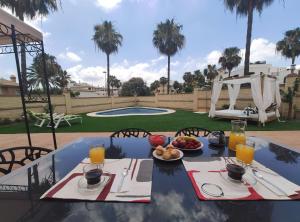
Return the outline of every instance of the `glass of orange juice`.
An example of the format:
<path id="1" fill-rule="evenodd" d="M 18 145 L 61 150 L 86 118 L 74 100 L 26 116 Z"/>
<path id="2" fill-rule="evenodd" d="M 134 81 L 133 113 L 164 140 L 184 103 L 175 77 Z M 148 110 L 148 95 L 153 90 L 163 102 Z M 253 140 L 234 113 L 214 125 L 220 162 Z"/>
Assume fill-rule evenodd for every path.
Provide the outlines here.
<path id="1" fill-rule="evenodd" d="M 236 156 L 237 160 L 248 166 L 251 165 L 254 158 L 255 148 L 255 143 L 252 141 L 247 141 L 246 144 L 240 144 L 236 145 Z"/>
<path id="2" fill-rule="evenodd" d="M 89 155 L 90 161 L 92 164 L 103 165 L 104 165 L 105 153 L 105 148 L 102 146 L 95 146 L 97 147 L 92 147 L 89 151 Z"/>
<path id="3" fill-rule="evenodd" d="M 229 139 L 228 146 L 229 149 L 235 151 L 236 149 L 236 145 L 241 144 L 245 144 L 246 140 L 245 130 L 246 126 L 246 121 L 238 120 L 232 120 L 231 123 L 232 129 L 230 133 Z"/>

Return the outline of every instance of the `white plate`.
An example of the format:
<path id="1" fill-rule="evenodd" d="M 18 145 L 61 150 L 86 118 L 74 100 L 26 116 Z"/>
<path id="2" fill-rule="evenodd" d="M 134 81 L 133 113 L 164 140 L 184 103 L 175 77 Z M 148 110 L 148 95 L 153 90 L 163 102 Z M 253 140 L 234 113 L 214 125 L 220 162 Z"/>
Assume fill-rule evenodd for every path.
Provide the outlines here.
<path id="1" fill-rule="evenodd" d="M 111 179 L 106 176 L 101 176 L 99 183 L 98 183 L 94 185 L 88 185 L 86 180 L 84 176 L 83 177 L 82 175 L 78 181 L 78 191 L 81 193 L 85 193 L 94 192 L 104 188 L 109 181 Z"/>
<path id="2" fill-rule="evenodd" d="M 180 154 L 180 156 L 178 158 L 174 159 L 172 159 L 166 160 L 162 158 L 162 155 L 160 156 L 156 154 L 155 150 L 154 149 L 153 153 L 152 153 L 155 158 L 160 160 L 168 162 L 180 160 L 184 155 L 182 151 L 180 150 L 178 150 Z"/>
<path id="3" fill-rule="evenodd" d="M 192 149 L 188 149 L 176 147 L 173 145 L 175 148 L 183 151 L 194 151 L 202 149 L 204 145 L 201 141 L 197 140 L 199 143 L 200 141 L 200 146 L 196 148 Z M 172 145 L 173 141 L 177 140 L 175 139 L 176 140 L 172 140 L 170 144 Z"/>

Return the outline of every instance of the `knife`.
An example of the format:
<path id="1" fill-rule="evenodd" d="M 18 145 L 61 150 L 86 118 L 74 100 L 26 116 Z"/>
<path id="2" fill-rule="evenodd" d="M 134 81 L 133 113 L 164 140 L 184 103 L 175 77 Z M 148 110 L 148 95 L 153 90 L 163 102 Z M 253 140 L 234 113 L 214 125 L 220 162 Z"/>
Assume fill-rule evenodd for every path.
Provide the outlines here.
<path id="1" fill-rule="evenodd" d="M 118 187 L 118 192 L 120 192 L 124 182 L 125 178 L 128 174 L 128 172 L 131 166 L 133 159 L 131 159 L 129 164 L 128 168 L 123 171 L 121 181 Z"/>

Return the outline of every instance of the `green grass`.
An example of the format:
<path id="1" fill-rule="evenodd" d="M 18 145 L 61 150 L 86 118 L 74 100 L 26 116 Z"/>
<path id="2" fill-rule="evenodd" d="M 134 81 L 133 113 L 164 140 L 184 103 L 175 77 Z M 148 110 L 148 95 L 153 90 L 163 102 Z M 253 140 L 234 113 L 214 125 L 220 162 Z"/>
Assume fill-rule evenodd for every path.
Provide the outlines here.
<path id="1" fill-rule="evenodd" d="M 156 116 L 131 116 L 123 117 L 101 118 L 89 117 L 84 114 L 81 114 L 83 118 L 83 124 L 77 123 L 73 123 L 71 127 L 64 125 L 60 127 L 55 131 L 60 132 L 111 132 L 119 129 L 131 127 L 139 127 L 153 132 L 158 131 L 176 131 L 181 128 L 191 126 L 197 126 L 206 128 L 212 130 L 230 130 L 231 125 L 229 120 L 222 120 L 210 119 L 207 114 L 196 114 L 190 111 L 177 110 L 175 113 L 166 115 Z M 300 120 L 294 120 L 292 121 L 282 122 L 274 121 L 270 123 L 267 123 L 265 127 L 258 127 L 256 123 L 248 123 L 247 130 L 283 131 L 284 130 L 300 130 Z M 4 134 L 7 133 L 22 133 L 26 132 L 24 123 L 16 123 L 8 125 L 0 126 L 0 133 Z M 50 132 L 50 129 L 46 127 L 41 128 L 33 126 L 31 126 L 31 132 L 39 133 Z"/>

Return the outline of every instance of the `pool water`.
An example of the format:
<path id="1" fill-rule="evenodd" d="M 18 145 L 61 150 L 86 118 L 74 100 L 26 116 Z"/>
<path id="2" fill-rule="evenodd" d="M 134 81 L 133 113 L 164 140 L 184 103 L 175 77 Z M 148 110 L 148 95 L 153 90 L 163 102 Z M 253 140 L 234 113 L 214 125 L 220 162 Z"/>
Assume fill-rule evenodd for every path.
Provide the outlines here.
<path id="1" fill-rule="evenodd" d="M 106 117 L 121 116 L 140 115 L 159 115 L 173 113 L 176 111 L 174 110 L 160 108 L 142 107 L 125 107 L 127 108 L 111 109 L 113 110 L 100 111 L 87 114 L 88 116 L 99 117 Z"/>
<path id="2" fill-rule="evenodd" d="M 141 108 L 143 107 L 133 107 L 131 108 L 127 108 L 115 110 L 110 111 L 98 112 L 100 115 L 112 115 L 129 114 L 145 114 L 162 113 L 167 112 L 167 110 L 161 109 Z"/>

